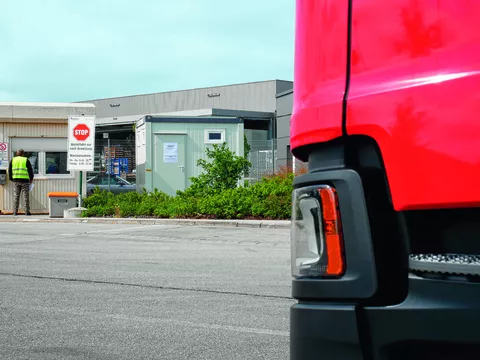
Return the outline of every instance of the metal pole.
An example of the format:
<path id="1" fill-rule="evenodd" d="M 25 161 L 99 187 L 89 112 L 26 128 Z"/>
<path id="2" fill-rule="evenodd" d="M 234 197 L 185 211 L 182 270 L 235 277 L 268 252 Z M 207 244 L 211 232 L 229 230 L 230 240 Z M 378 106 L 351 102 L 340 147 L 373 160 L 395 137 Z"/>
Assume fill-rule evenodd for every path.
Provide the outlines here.
<path id="1" fill-rule="evenodd" d="M 83 171 L 80 171 L 80 179 L 79 196 L 79 207 L 83 206 L 82 205 L 82 200 L 83 184 Z"/>
<path id="2" fill-rule="evenodd" d="M 110 193 L 110 176 L 111 160 L 110 143 L 110 139 L 109 137 L 107 143 L 109 144 L 107 145 L 108 151 L 108 161 L 107 165 L 108 179 L 108 190 Z"/>

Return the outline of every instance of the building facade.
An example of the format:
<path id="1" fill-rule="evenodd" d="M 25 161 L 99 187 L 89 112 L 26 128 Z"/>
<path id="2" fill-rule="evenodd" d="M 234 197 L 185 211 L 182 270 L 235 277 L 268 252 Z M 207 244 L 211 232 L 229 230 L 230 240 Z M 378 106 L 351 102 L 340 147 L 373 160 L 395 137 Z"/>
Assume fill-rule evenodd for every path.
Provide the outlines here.
<path id="1" fill-rule="evenodd" d="M 290 148 L 290 123 L 293 107 L 293 90 L 287 90 L 287 91 L 277 94 L 276 99 L 277 103 L 276 126 L 276 132 L 277 164 L 279 166 L 293 167 L 293 160 Z"/>
<path id="2" fill-rule="evenodd" d="M 197 165 L 198 160 L 206 158 L 206 150 L 216 144 L 220 145 L 225 142 L 231 150 L 239 156 L 244 156 L 244 124 L 242 119 L 238 118 L 216 117 L 204 117 L 200 118 L 188 117 L 156 117 L 148 116 L 137 121 L 136 131 L 137 163 L 137 189 L 151 191 L 157 189 L 173 196 L 178 191 L 182 191 L 189 187 L 191 177 L 198 177 L 203 170 Z"/>
<path id="3" fill-rule="evenodd" d="M 277 94 L 276 132 L 277 163 L 277 167 L 285 166 L 297 172 L 301 168 L 306 168 L 307 164 L 302 162 L 299 160 L 294 158 L 291 152 L 290 145 L 290 123 L 293 110 L 293 89 Z"/>
<path id="4" fill-rule="evenodd" d="M 37 213 L 48 213 L 48 204 L 49 200 L 47 194 L 51 192 L 79 192 L 79 173 L 67 171 L 68 127 L 68 115 L 95 115 L 95 107 L 91 104 L 45 103 L 0 103 L 0 144 L 3 144 L 2 159 L 0 166 L 0 173 L 6 175 L 6 171 L 15 151 L 22 148 L 25 152 L 31 163 L 34 170 L 34 188 L 30 194 L 30 201 L 31 211 Z M 7 176 L 5 182 L 0 184 L 0 210 L 3 214 L 13 211 L 13 187 Z M 86 189 L 85 184 L 82 184 L 84 194 Z"/>
<path id="5" fill-rule="evenodd" d="M 252 175 L 257 178 L 261 177 L 263 173 L 272 171 L 276 165 L 276 128 L 277 94 L 290 89 L 294 86 L 291 81 L 273 80 L 259 82 L 158 93 L 92 100 L 87 102 L 95 104 L 96 110 L 96 121 L 97 127 L 96 144 L 97 160 L 96 173 L 106 171 L 109 154 L 118 153 L 123 157 L 131 159 L 129 167 L 131 173 L 126 175 L 127 180 L 136 181 L 136 161 L 134 157 L 135 125 L 136 121 L 146 116 L 179 117 L 193 118 L 214 117 L 231 117 L 244 119 L 245 135 L 251 147 L 250 157 L 253 164 Z M 108 134 L 109 140 L 103 137 L 104 132 Z"/>
<path id="6" fill-rule="evenodd" d="M 113 125 L 117 124 L 132 123 L 144 116 L 214 108 L 221 109 L 266 112 L 276 112 L 276 94 L 292 89 L 294 82 L 279 80 L 267 81 L 212 87 L 139 95 L 85 101 L 95 105 L 98 124 L 108 124 Z"/>

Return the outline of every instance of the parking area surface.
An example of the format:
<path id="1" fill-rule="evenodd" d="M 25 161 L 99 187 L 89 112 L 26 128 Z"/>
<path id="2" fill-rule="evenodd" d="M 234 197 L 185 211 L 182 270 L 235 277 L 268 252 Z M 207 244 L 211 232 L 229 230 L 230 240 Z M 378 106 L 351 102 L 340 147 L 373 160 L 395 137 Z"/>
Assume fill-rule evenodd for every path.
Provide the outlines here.
<path id="1" fill-rule="evenodd" d="M 289 307 L 294 303 L 290 297 L 289 232 L 284 229 L 182 226 L 174 225 L 121 225 L 34 223 L 0 223 L 0 359 L 288 359 L 288 339 Z"/>

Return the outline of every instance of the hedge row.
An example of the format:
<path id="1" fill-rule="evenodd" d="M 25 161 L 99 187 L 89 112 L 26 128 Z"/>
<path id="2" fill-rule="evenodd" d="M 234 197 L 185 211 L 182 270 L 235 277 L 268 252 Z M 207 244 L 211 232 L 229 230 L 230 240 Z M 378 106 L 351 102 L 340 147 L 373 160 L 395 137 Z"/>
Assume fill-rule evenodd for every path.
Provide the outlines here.
<path id="1" fill-rule="evenodd" d="M 85 199 L 83 204 L 87 209 L 82 216 L 89 217 L 146 217 L 169 218 L 201 218 L 224 219 L 289 219 L 291 214 L 291 194 L 294 175 L 290 173 L 284 173 L 267 177 L 251 186 L 240 187 L 218 191 L 208 189 L 201 192 L 188 190 L 184 192 L 178 192 L 177 196 L 173 197 L 159 191 L 139 193 L 133 192 L 116 195 L 103 191 L 96 190 L 90 197 Z"/>

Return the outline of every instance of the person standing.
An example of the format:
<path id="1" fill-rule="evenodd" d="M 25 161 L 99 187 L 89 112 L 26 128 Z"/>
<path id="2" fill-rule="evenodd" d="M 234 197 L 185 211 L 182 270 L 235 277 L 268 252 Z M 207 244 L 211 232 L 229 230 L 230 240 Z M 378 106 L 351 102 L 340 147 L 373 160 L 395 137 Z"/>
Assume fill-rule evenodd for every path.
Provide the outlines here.
<path id="1" fill-rule="evenodd" d="M 32 166 L 30 162 L 26 157 L 23 149 L 19 149 L 16 153 L 16 155 L 11 161 L 9 165 L 9 179 L 13 182 L 14 190 L 14 215 L 17 215 L 18 211 L 20 198 L 20 195 L 23 191 L 24 205 L 25 215 L 29 216 L 31 215 L 30 210 L 29 195 L 30 185 L 33 181 L 34 175 Z"/>

